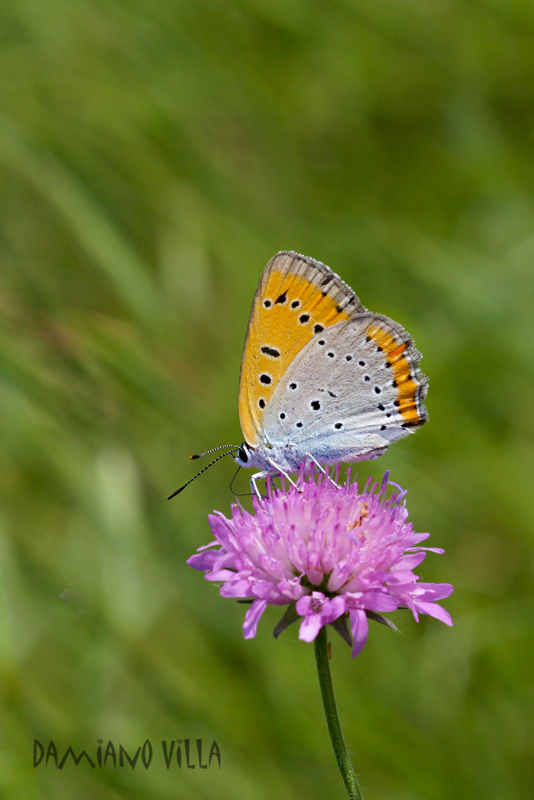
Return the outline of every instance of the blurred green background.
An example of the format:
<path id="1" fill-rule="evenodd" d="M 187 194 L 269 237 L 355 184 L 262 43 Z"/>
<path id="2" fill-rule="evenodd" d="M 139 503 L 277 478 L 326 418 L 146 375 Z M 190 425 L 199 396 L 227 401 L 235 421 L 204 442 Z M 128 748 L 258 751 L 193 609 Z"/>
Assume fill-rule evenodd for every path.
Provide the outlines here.
<path id="1" fill-rule="evenodd" d="M 344 796 L 326 733 L 311 647 L 298 641 L 295 627 L 272 639 L 279 612 L 268 608 L 255 640 L 242 640 L 243 606 L 219 597 L 217 589 L 184 563 L 197 547 L 211 540 L 206 515 L 215 508 L 229 512 L 232 463 L 224 460 L 170 504 L 164 498 L 195 473 L 188 454 L 241 439 L 237 415 L 238 370 L 251 300 L 263 266 L 280 249 L 293 249 L 324 261 L 352 285 L 366 306 L 400 321 L 416 338 L 430 382 L 428 425 L 375 462 L 358 465 L 361 477 L 392 469 L 392 478 L 407 488 L 412 521 L 447 553 L 429 556 L 419 571 L 424 580 L 453 582 L 456 592 L 444 604 L 456 620 L 452 630 L 432 619 L 396 618 L 403 635 L 374 624 L 366 649 L 355 661 L 339 637 L 333 638 L 333 673 L 341 715 L 366 800 L 521 799 L 534 796 L 532 480 L 534 421 L 534 5 L 528 0 L 233 0 L 7 0 L 0 13 L 0 261 L 0 452 L 2 604 L 0 610 L 0 795 L 7 800 L 223 798 L 317 800 Z M 99 738 L 133 751 L 149 737 L 156 751 L 150 768 L 31 767 L 32 738 L 94 753 Z M 222 769 L 164 769 L 159 741 L 186 737 L 220 744 Z"/>

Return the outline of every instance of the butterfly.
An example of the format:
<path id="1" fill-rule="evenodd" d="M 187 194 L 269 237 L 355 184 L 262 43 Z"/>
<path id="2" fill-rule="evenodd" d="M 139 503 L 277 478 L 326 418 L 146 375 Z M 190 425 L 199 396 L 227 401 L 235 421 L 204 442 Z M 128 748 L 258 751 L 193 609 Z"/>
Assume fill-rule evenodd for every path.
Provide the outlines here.
<path id="1" fill-rule="evenodd" d="M 323 263 L 291 251 L 279 253 L 270 260 L 263 273 L 253 301 L 243 353 L 239 390 L 239 418 L 245 441 L 232 457 L 240 466 L 260 469 L 257 479 L 269 474 L 295 472 L 307 459 L 324 466 L 380 457 L 391 443 L 406 436 L 424 423 L 428 417 L 423 403 L 429 380 L 417 369 L 421 356 L 408 333 L 397 323 L 385 316 L 372 313 L 365 308 L 351 288 Z"/>
<path id="2" fill-rule="evenodd" d="M 283 251 L 274 256 L 265 267 L 253 301 L 242 359 L 239 390 L 239 418 L 245 442 L 214 460 L 230 454 L 239 466 L 260 469 L 251 479 L 251 487 L 259 495 L 255 480 L 271 474 L 283 474 L 293 483 L 288 474 L 297 470 L 303 462 L 314 462 L 323 472 L 325 466 L 380 457 L 390 444 L 414 431 L 428 419 L 424 403 L 429 380 L 417 368 L 421 357 L 408 333 L 395 321 L 367 310 L 349 286 L 325 264 L 292 251 Z"/>

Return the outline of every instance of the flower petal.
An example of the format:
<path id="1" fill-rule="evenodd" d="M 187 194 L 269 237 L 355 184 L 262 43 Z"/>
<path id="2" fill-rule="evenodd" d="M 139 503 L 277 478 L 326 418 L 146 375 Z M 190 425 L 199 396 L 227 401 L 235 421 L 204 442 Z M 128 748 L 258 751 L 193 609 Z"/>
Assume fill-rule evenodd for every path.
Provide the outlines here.
<path id="1" fill-rule="evenodd" d="M 220 589 L 221 596 L 231 598 L 245 598 L 255 596 L 254 587 L 254 582 L 249 578 L 240 578 L 236 576 L 233 580 L 228 580 Z"/>
<path id="2" fill-rule="evenodd" d="M 313 613 L 313 612 L 303 618 L 299 630 L 299 639 L 303 641 L 310 642 L 314 640 L 318 634 L 323 624 L 322 625 L 321 613 Z"/>
<path id="3" fill-rule="evenodd" d="M 195 554 L 189 558 L 186 563 L 190 566 L 197 570 L 206 572 L 211 570 L 215 561 L 219 555 L 219 551 L 208 551 L 203 553 Z"/>
<path id="4" fill-rule="evenodd" d="M 441 621 L 450 626 L 454 625 L 453 624 L 451 616 L 448 612 L 437 603 L 434 602 L 416 601 L 413 603 L 419 612 L 433 617 Z"/>
<path id="5" fill-rule="evenodd" d="M 329 624 L 346 612 L 346 600 L 344 595 L 339 595 L 335 597 L 327 600 L 322 612 L 322 619 L 323 625 Z"/>
<path id="6" fill-rule="evenodd" d="M 388 594 L 380 592 L 365 592 L 363 595 L 362 602 L 363 608 L 378 612 L 389 612 L 397 609 L 400 601 Z"/>
<path id="7" fill-rule="evenodd" d="M 210 581 L 226 581 L 230 580 L 235 577 L 236 573 L 230 570 L 222 569 L 217 571 L 212 572 L 208 575 L 206 575 L 206 579 Z"/>
<path id="8" fill-rule="evenodd" d="M 360 610 L 350 610 L 349 615 L 353 640 L 353 644 L 352 657 L 357 656 L 361 651 L 365 645 L 369 631 L 368 620 L 364 611 Z"/>
<path id="9" fill-rule="evenodd" d="M 411 553 L 400 558 L 390 569 L 391 572 L 402 571 L 410 571 L 416 568 L 426 557 L 426 552 L 418 552 L 416 553 Z"/>
<path id="10" fill-rule="evenodd" d="M 252 604 L 246 614 L 243 626 L 244 638 L 247 639 L 254 638 L 256 635 L 258 622 L 265 610 L 267 605 L 267 600 L 255 600 Z"/>

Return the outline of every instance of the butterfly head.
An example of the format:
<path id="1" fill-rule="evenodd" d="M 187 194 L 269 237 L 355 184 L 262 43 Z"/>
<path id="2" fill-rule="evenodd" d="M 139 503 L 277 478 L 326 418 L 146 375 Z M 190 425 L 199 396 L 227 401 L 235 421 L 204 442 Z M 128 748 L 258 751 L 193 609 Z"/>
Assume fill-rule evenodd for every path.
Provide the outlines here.
<path id="1" fill-rule="evenodd" d="M 306 453 L 287 443 L 276 445 L 264 440 L 258 443 L 256 447 L 243 443 L 231 456 L 240 467 L 260 469 L 262 472 L 275 474 L 281 470 L 297 471 L 301 463 L 306 460 Z"/>
<path id="2" fill-rule="evenodd" d="M 243 443 L 238 449 L 236 453 L 232 453 L 232 457 L 237 464 L 241 467 L 249 467 L 253 466 L 250 462 L 252 461 L 253 455 L 254 450 L 245 443 Z"/>

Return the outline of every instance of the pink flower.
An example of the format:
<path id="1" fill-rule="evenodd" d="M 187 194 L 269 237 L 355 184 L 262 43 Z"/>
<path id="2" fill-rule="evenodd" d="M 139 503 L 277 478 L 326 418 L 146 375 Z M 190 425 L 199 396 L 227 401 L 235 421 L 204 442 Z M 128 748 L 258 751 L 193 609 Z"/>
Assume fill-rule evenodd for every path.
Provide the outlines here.
<path id="1" fill-rule="evenodd" d="M 299 488 L 279 489 L 268 483 L 268 498 L 253 498 L 254 514 L 247 512 L 238 504 L 233 504 L 231 520 L 217 511 L 208 519 L 216 540 L 202 548 L 186 562 L 194 568 L 205 572 L 206 579 L 220 584 L 220 594 L 225 597 L 253 599 L 244 621 L 244 637 L 255 637 L 258 622 L 268 604 L 290 606 L 275 631 L 275 635 L 301 616 L 299 639 L 309 642 L 314 640 L 322 626 L 332 624 L 349 643 L 348 621 L 351 629 L 354 657 L 363 649 L 367 638 L 369 617 L 394 627 L 382 614 L 404 606 L 411 610 L 417 622 L 419 612 L 430 615 L 452 626 L 451 616 L 436 602 L 452 594 L 453 588 L 450 584 L 422 583 L 413 571 L 426 557 L 426 551 L 444 553 L 442 549 L 418 547 L 430 534 L 413 532 L 404 500 L 406 493 L 395 484 L 391 484 L 396 490 L 387 500 L 388 472 L 381 484 L 368 484 L 360 494 L 356 481 L 350 483 L 350 469 L 345 485 L 336 487 L 326 475 L 305 474 L 302 468 L 297 482 Z"/>

